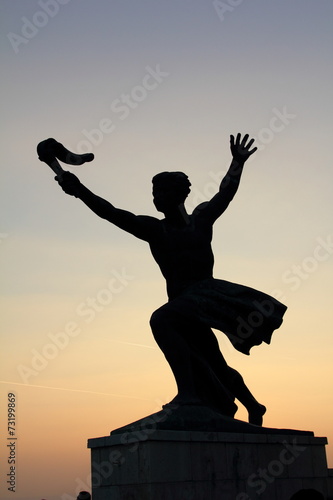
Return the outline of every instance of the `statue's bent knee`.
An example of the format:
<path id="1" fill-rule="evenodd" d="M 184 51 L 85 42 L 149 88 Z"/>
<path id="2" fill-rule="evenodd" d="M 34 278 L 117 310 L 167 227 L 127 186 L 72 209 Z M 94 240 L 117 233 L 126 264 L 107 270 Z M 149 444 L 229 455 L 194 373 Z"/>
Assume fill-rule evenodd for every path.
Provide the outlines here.
<path id="1" fill-rule="evenodd" d="M 169 304 L 165 304 L 155 311 L 152 315 L 150 319 L 150 324 L 155 340 L 161 340 L 165 338 L 171 334 L 171 332 L 179 332 L 181 328 L 181 324 L 180 319 L 177 314 L 173 309 L 169 308 Z"/>
<path id="2" fill-rule="evenodd" d="M 164 309 L 164 305 L 162 307 L 153 312 L 153 313 L 150 319 L 150 325 L 154 335 L 160 330 L 162 325 L 164 325 L 168 318 L 168 312 Z"/>

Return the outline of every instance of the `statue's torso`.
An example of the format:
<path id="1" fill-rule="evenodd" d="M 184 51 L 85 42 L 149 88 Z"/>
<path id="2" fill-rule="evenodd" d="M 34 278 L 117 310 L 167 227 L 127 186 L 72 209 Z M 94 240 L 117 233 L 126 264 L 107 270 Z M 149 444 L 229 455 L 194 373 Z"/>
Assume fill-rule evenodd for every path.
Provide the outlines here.
<path id="1" fill-rule="evenodd" d="M 208 224 L 202 217 L 191 215 L 188 219 L 188 223 L 180 227 L 173 226 L 166 220 L 161 220 L 149 244 L 154 258 L 160 267 L 161 271 L 167 282 L 167 287 L 169 298 L 173 298 L 182 292 L 189 285 L 202 279 L 212 277 L 214 259 L 211 247 L 212 233 L 212 226 Z"/>

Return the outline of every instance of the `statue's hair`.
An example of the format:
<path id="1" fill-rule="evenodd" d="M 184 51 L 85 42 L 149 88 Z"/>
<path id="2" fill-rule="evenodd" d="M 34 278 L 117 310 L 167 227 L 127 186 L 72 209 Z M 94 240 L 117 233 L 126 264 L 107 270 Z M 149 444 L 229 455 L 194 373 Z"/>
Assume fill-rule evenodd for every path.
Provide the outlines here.
<path id="1" fill-rule="evenodd" d="M 182 194 L 186 197 L 190 192 L 190 188 L 191 184 L 189 180 L 187 175 L 182 172 L 177 171 L 173 172 L 162 172 L 154 176 L 152 180 L 153 186 L 156 187 L 160 186 L 165 187 L 172 187 L 178 192 Z"/>

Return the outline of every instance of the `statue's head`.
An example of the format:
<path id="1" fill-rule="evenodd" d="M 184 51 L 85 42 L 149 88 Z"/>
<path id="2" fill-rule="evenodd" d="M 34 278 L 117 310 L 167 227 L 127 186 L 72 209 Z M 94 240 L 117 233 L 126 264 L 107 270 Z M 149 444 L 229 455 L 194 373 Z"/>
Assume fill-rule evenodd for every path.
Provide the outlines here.
<path id="1" fill-rule="evenodd" d="M 175 172 L 163 172 L 156 175 L 152 178 L 153 188 L 153 199 L 155 206 L 158 211 L 164 212 L 169 209 L 183 204 L 190 191 L 191 184 L 186 174 L 177 171 Z"/>

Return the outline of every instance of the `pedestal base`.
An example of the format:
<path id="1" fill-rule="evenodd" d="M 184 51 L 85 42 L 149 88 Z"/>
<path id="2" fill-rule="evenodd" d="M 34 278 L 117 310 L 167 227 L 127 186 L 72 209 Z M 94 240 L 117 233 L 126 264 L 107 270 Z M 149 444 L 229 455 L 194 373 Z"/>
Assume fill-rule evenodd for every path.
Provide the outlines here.
<path id="1" fill-rule="evenodd" d="M 333 499 L 333 477 L 327 467 L 325 448 L 326 438 L 314 437 L 312 433 L 273 429 L 261 429 L 265 432 L 255 433 L 251 425 L 251 432 L 227 432 L 195 430 L 169 430 L 146 425 L 148 420 L 144 419 L 135 423 L 113 432 L 111 436 L 89 439 L 88 446 L 91 450 L 92 462 L 92 482 L 93 500 L 246 500 L 250 499 L 271 500 L 290 500 L 295 493 L 305 489 L 315 490 L 318 494 L 318 499 Z"/>

